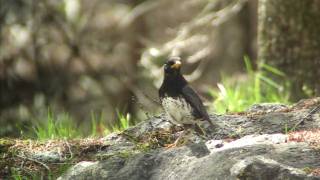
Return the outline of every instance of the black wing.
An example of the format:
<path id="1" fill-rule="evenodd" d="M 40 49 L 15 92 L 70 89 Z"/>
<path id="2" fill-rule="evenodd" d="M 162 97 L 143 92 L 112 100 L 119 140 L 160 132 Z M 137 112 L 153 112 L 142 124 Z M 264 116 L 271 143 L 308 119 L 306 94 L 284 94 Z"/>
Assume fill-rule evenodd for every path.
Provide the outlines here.
<path id="1" fill-rule="evenodd" d="M 161 104 L 163 97 L 164 99 L 165 94 L 165 90 L 163 86 L 164 85 L 162 85 L 159 90 L 158 93 L 160 101 Z"/>
<path id="2" fill-rule="evenodd" d="M 182 89 L 182 94 L 183 96 L 186 100 L 191 106 L 194 110 L 195 111 L 194 114 L 197 118 L 201 118 L 210 122 L 211 122 L 208 114 L 201 100 L 194 90 L 189 86 L 188 85 L 183 88 Z"/>

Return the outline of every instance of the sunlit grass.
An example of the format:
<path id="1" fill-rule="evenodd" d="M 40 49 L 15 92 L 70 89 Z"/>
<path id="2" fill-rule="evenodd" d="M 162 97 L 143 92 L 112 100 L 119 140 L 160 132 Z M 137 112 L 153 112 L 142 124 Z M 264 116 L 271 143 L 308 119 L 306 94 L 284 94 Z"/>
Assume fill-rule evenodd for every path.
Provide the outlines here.
<path id="1" fill-rule="evenodd" d="M 77 131 L 77 128 L 73 120 L 68 114 L 64 113 L 57 115 L 55 115 L 49 110 L 47 114 L 47 118 L 42 120 L 38 120 L 37 123 L 34 128 L 34 131 L 36 135 L 37 139 L 45 139 L 70 138 L 75 138 L 80 136 L 80 132 Z"/>
<path id="2" fill-rule="evenodd" d="M 131 116 L 128 112 L 127 114 L 121 113 L 117 110 L 117 120 L 113 125 L 109 125 L 109 126 L 104 123 L 104 120 L 105 118 L 103 114 L 100 114 L 99 119 L 93 112 L 91 115 L 91 125 L 92 129 L 91 131 L 92 136 L 104 136 L 114 132 L 120 132 L 128 128 L 133 124 L 129 123 L 131 122 Z"/>
<path id="3" fill-rule="evenodd" d="M 130 127 L 130 121 L 131 117 L 129 113 L 126 114 L 126 115 L 119 113 L 118 112 L 118 116 L 120 124 L 120 130 L 122 130 L 126 129 Z"/>
<path id="4" fill-rule="evenodd" d="M 265 64 L 261 64 L 259 70 L 255 71 L 252 66 L 249 59 L 245 57 L 244 61 L 246 66 L 247 74 L 246 79 L 242 80 L 232 81 L 232 79 L 228 77 L 223 77 L 221 83 L 218 83 L 218 89 L 214 89 L 210 91 L 210 95 L 215 99 L 212 104 L 211 108 L 217 113 L 234 112 L 244 111 L 250 106 L 256 103 L 276 102 L 279 103 L 289 103 L 289 88 L 288 90 L 289 83 L 285 79 L 285 74 L 271 66 Z M 270 76 L 274 76 L 282 80 L 283 83 L 279 83 L 270 78 Z"/>
<path id="5" fill-rule="evenodd" d="M 68 139 L 82 137 L 86 136 L 83 131 L 77 126 L 75 121 L 66 113 L 61 114 L 57 115 L 53 114 L 50 110 L 49 112 L 48 110 L 46 119 L 37 120 L 37 122 L 33 128 L 34 133 L 36 138 L 40 140 L 51 139 Z M 125 114 L 117 111 L 117 120 L 114 125 L 107 125 L 105 117 L 103 113 L 99 114 L 92 112 L 91 115 L 91 125 L 90 123 L 91 128 L 88 136 L 95 137 L 99 137 L 107 135 L 113 132 L 120 132 L 130 127 L 131 123 L 131 116 L 129 113 Z"/>
<path id="6" fill-rule="evenodd" d="M 105 132 L 106 127 L 104 123 L 104 118 L 105 120 L 104 114 L 102 113 L 98 116 L 96 113 L 92 112 L 91 113 L 91 136 L 95 137 L 100 136 L 102 136 L 110 133 Z"/>

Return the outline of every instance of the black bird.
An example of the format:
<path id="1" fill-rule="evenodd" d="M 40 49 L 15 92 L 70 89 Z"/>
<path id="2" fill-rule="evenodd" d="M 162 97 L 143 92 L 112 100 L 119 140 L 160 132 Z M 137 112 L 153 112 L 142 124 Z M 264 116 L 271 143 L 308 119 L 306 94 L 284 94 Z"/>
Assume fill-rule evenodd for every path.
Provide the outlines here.
<path id="1" fill-rule="evenodd" d="M 208 114 L 201 100 L 194 90 L 189 86 L 187 81 L 182 75 L 180 71 L 181 67 L 181 62 L 179 57 L 171 57 L 164 65 L 164 79 L 162 84 L 159 90 L 159 95 L 161 103 L 170 121 L 174 124 L 179 125 L 183 125 L 185 129 L 189 127 L 199 128 L 196 123 L 200 120 L 205 120 L 209 122 L 212 127 L 214 127 L 213 123 L 211 122 Z"/>

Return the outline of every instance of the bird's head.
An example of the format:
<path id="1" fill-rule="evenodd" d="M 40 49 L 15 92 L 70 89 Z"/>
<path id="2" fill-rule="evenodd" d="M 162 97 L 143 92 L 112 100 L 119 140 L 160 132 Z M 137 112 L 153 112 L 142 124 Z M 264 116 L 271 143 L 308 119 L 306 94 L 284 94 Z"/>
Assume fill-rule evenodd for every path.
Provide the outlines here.
<path id="1" fill-rule="evenodd" d="M 182 65 L 179 57 L 170 57 L 166 63 L 164 65 L 164 69 L 165 75 L 179 75 L 180 73 L 181 65 Z"/>

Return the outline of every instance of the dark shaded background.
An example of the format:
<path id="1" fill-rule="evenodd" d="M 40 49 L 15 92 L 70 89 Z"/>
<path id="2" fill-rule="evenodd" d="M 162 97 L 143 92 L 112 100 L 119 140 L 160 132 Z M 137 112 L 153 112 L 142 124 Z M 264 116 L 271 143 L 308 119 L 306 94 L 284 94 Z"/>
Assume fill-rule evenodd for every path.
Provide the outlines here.
<path id="1" fill-rule="evenodd" d="M 18 136 L 17 126 L 28 127 L 32 121 L 41 121 L 41 117 L 45 118 L 49 107 L 54 113 L 69 112 L 78 124 L 86 127 L 90 122 L 90 113 L 105 114 L 103 119 L 107 123 L 113 123 L 116 119 L 116 111 L 132 114 L 137 122 L 147 117 L 145 113 L 152 115 L 159 112 L 157 89 L 160 85 L 162 78 L 162 71 L 161 67 L 167 56 L 178 55 L 183 58 L 183 72 L 195 88 L 205 99 L 207 90 L 215 87 L 222 73 L 232 76 L 243 72 L 243 58 L 246 54 L 254 61 L 256 57 L 256 42 L 257 2 L 253 0 L 249 1 L 241 0 L 190 0 L 186 1 L 176 0 L 107 0 L 9 0 L 0 0 L 0 132 L 0 136 Z"/>

